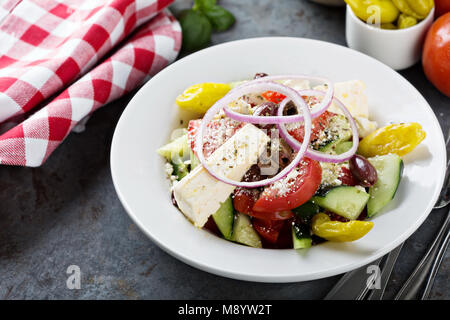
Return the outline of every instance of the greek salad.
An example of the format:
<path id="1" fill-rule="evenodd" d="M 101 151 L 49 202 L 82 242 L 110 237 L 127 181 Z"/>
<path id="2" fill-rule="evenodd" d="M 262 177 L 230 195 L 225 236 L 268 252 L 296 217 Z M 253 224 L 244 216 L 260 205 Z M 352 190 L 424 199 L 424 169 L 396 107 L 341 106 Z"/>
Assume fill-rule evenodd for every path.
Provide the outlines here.
<path id="1" fill-rule="evenodd" d="M 377 123 L 369 118 L 369 106 L 364 83 L 358 80 L 332 83 L 328 79 L 301 75 L 270 76 L 259 72 L 253 79 L 231 83 L 200 83 L 188 88 L 175 99 L 178 106 L 199 116 L 189 121 L 187 128 L 175 129 L 170 142 L 158 149 L 158 153 L 166 159 L 165 170 L 171 182 L 172 202 L 196 227 L 206 229 L 227 240 L 257 248 L 285 248 L 304 249 L 325 241 L 347 242 L 357 240 L 366 235 L 373 227 L 372 217 L 381 211 L 394 197 L 402 176 L 403 166 L 402 156 L 412 151 L 427 136 L 418 123 L 404 123 L 392 124 L 379 128 Z"/>

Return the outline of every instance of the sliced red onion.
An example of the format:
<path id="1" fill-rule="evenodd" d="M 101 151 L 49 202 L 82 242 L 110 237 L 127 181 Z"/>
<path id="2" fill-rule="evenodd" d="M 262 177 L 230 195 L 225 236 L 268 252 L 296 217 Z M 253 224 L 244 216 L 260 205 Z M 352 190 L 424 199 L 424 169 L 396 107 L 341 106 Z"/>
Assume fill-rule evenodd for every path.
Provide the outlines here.
<path id="1" fill-rule="evenodd" d="M 279 76 L 267 76 L 262 78 L 258 78 L 245 83 L 244 83 L 231 91 L 257 83 L 281 80 L 295 79 L 308 80 L 313 80 L 324 83 L 328 89 L 321 103 L 310 111 L 312 120 L 313 119 L 319 116 L 328 109 L 332 101 L 334 91 L 332 83 L 328 80 L 324 78 L 312 77 L 304 75 L 283 75 Z M 258 124 L 271 124 L 288 123 L 301 122 L 305 119 L 302 114 L 287 116 L 271 116 L 247 115 L 236 112 L 232 110 L 226 105 L 224 109 L 225 114 L 232 119 L 237 121 Z M 300 90 L 301 95 L 303 92 L 310 93 L 316 90 Z M 271 89 L 261 89 L 265 91 L 270 90 L 283 94 L 283 92 Z M 291 99 L 286 99 L 285 104 Z M 285 87 L 287 86 L 281 85 Z"/>
<path id="2" fill-rule="evenodd" d="M 275 176 L 271 178 L 259 181 L 251 182 L 247 182 L 233 181 L 214 172 L 205 159 L 203 151 L 203 137 L 207 125 L 214 117 L 217 113 L 231 102 L 246 94 L 257 92 L 264 90 L 271 90 L 276 91 L 284 95 L 292 101 L 299 111 L 303 111 L 305 130 L 305 141 L 309 141 L 311 133 L 311 117 L 309 108 L 299 93 L 293 89 L 277 83 L 263 81 L 249 83 L 248 85 L 237 87 L 229 92 L 226 96 L 216 102 L 206 113 L 199 127 L 195 145 L 196 153 L 200 162 L 210 175 L 222 182 L 235 186 L 250 188 L 262 187 L 273 183 L 283 178 L 293 170 L 302 159 L 308 148 L 308 143 L 298 144 L 297 154 L 290 164 Z M 271 118 L 269 117 L 261 117 L 264 118 Z M 281 118 L 277 116 L 276 119 Z"/>
<path id="3" fill-rule="evenodd" d="M 356 123 L 351 114 L 341 101 L 336 98 L 333 98 L 334 103 L 341 109 L 346 117 L 349 121 L 351 126 L 352 132 L 353 145 L 351 149 L 346 152 L 339 155 L 331 155 L 310 149 L 310 148 L 306 151 L 305 156 L 315 160 L 323 162 L 338 163 L 346 161 L 350 159 L 356 152 L 358 147 L 359 141 L 359 136 Z M 280 122 L 277 126 L 280 132 L 281 137 L 295 150 L 299 150 L 305 144 L 305 140 L 301 144 L 293 137 L 288 132 L 285 125 Z M 304 91 L 301 91 L 301 95 L 306 96 L 316 95 L 323 96 L 326 94 L 322 91 L 312 90 L 308 90 L 308 92 Z M 282 116 L 284 108 L 286 104 L 286 99 L 282 101 L 278 110 L 278 116 Z"/>

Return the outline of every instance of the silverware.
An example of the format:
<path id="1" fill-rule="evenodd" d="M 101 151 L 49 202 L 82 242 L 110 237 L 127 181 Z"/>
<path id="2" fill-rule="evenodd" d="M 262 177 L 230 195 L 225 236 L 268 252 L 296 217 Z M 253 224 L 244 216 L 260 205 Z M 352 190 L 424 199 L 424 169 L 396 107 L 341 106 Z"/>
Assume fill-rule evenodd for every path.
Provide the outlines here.
<path id="1" fill-rule="evenodd" d="M 439 268 L 449 243 L 449 234 L 450 210 L 437 236 L 427 252 L 403 286 L 395 298 L 396 300 L 403 299 L 414 299 L 418 297 L 418 293 L 423 284 L 426 283 L 421 299 L 428 299 L 430 293 Z M 443 186 L 439 198 L 434 207 L 434 209 L 439 209 L 447 206 L 450 202 L 450 150 L 449 146 L 450 140 L 450 129 L 449 129 L 446 140 L 447 160 L 447 166 Z"/>
<path id="2" fill-rule="evenodd" d="M 368 292 L 369 288 L 367 284 L 368 275 L 367 271 L 369 266 L 372 265 L 380 266 L 381 262 L 383 258 L 379 258 L 379 259 L 369 264 L 349 272 L 344 275 L 327 295 L 324 299 L 327 300 L 362 300 Z"/>
<path id="3" fill-rule="evenodd" d="M 426 278 L 426 286 L 421 299 L 427 299 L 431 290 L 435 278 L 450 240 L 448 229 L 450 211 L 437 237 L 427 253 L 396 297 L 396 299 L 404 299 L 402 295 L 416 295 Z M 343 299 L 360 300 L 364 298 L 369 290 L 366 284 L 367 278 L 367 267 L 372 264 L 381 265 L 382 257 L 373 263 L 352 271 L 345 274 L 326 296 L 326 300 L 337 299 Z M 394 266 L 403 246 L 403 243 L 387 255 L 381 273 L 381 288 L 373 290 L 368 297 L 369 300 L 381 300 L 383 296 Z M 450 202 L 450 151 L 449 147 L 450 141 L 450 128 L 446 138 L 447 160 L 447 166 L 443 186 L 439 197 L 433 209 L 439 209 L 447 206 Z"/>
<path id="4" fill-rule="evenodd" d="M 450 238 L 450 233 L 448 230 L 445 238 L 444 243 L 438 253 L 438 255 L 432 268 L 425 288 L 422 296 L 422 300 L 428 299 L 432 288 L 434 283 L 434 280 L 438 272 L 443 259 L 445 253 L 448 247 Z"/>
<path id="5" fill-rule="evenodd" d="M 373 289 L 369 296 L 367 300 L 382 300 L 390 277 L 398 257 L 402 249 L 404 242 L 396 248 L 390 252 L 387 256 L 386 261 L 383 267 L 381 275 L 381 280 L 380 278 L 381 285 L 380 289 Z"/>
<path id="6" fill-rule="evenodd" d="M 450 212 L 449 210 L 445 221 L 440 230 L 436 238 L 429 249 L 416 268 L 395 297 L 395 300 L 406 300 L 417 299 L 419 291 L 424 283 L 428 282 L 422 300 L 428 297 L 443 256 L 448 245 L 449 237 Z M 429 272 L 433 269 L 432 273 Z"/>

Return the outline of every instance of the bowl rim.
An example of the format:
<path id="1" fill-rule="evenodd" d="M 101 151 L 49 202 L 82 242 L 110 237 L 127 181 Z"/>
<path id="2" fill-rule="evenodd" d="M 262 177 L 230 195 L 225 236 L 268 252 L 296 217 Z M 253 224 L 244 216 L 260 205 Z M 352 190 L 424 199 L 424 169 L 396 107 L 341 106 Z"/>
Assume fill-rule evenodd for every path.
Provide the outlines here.
<path id="1" fill-rule="evenodd" d="M 112 179 L 115 190 L 122 205 L 130 218 L 146 236 L 150 238 L 158 247 L 170 255 L 189 265 L 204 271 L 220 276 L 238 280 L 269 283 L 289 283 L 307 281 L 333 276 L 356 269 L 380 258 L 406 240 L 420 227 L 429 215 L 438 196 L 444 180 L 444 175 L 440 176 L 437 182 L 439 187 L 435 192 L 430 203 L 424 211 L 420 218 L 415 221 L 409 228 L 398 234 L 397 239 L 377 252 L 359 262 L 355 262 L 326 271 L 315 272 L 307 274 L 265 275 L 259 275 L 252 273 L 247 273 L 240 271 L 232 271 L 216 267 L 206 263 L 201 262 L 190 256 L 178 251 L 172 247 L 168 246 L 153 235 L 132 210 L 126 198 L 122 189 L 119 185 L 119 174 L 116 170 L 118 160 L 116 156 L 118 147 L 117 141 L 120 129 L 130 109 L 129 107 L 144 90 L 141 90 L 157 80 L 161 73 L 159 73 L 142 86 L 129 102 L 118 122 L 115 129 L 112 140 L 110 154 L 110 166 Z M 186 56 L 167 67 L 166 69 L 176 68 L 180 63 L 184 63 L 193 59 L 193 56 L 198 54 L 202 55 L 214 48 L 225 46 L 233 46 L 240 42 L 253 41 L 282 40 L 297 40 L 315 42 L 343 48 L 354 52 L 355 54 L 362 55 L 383 65 L 383 63 L 371 57 L 357 51 L 341 45 L 329 42 L 314 39 L 287 37 L 258 37 L 246 39 L 236 40 L 223 43 L 207 48 L 201 50 L 194 54 Z M 398 73 L 392 70 L 395 77 L 400 77 L 405 81 L 407 86 L 416 90 L 421 99 L 425 104 L 437 124 L 438 128 L 441 128 L 436 116 L 427 101 L 415 87 Z M 439 132 L 441 149 L 445 151 L 445 143 L 442 128 Z M 445 152 L 440 166 L 445 170 L 446 158 Z M 252 250 L 267 250 L 261 249 L 249 248 Z"/>
<path id="2" fill-rule="evenodd" d="M 378 28 L 363 22 L 360 18 L 359 19 L 348 4 L 346 4 L 346 10 L 349 14 L 352 19 L 359 25 L 367 29 L 368 30 L 375 32 L 386 33 L 386 34 L 390 33 L 391 34 L 396 33 L 398 34 L 407 32 L 411 31 L 425 27 L 425 26 L 429 21 L 434 19 L 435 11 L 435 6 L 432 8 L 426 18 L 422 20 L 417 24 L 411 27 L 400 29 L 386 29 Z"/>

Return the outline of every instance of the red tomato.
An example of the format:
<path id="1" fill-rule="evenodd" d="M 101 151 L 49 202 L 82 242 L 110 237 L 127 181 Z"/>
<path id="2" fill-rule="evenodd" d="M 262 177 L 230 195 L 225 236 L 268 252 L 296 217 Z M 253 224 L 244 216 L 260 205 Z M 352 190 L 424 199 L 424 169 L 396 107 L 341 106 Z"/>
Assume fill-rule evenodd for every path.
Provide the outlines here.
<path id="1" fill-rule="evenodd" d="M 293 248 L 292 237 L 292 223 L 293 219 L 289 219 L 284 221 L 276 241 L 275 243 L 267 241 L 263 236 L 262 239 L 262 243 L 264 248 L 279 249 Z"/>
<path id="2" fill-rule="evenodd" d="M 259 234 L 260 236 L 266 240 L 271 243 L 273 243 L 277 242 L 278 237 L 281 230 L 283 226 L 284 222 L 283 220 L 270 220 L 254 218 L 253 220 L 252 218 L 252 224 L 254 228 Z"/>
<path id="3" fill-rule="evenodd" d="M 450 12 L 445 14 L 435 21 L 427 34 L 424 47 L 422 60 L 424 71 L 428 79 L 433 83 L 436 88 L 449 97 L 450 97 Z"/>
<path id="4" fill-rule="evenodd" d="M 358 181 L 355 178 L 352 173 L 348 168 L 344 167 L 341 168 L 341 173 L 339 177 L 339 179 L 342 183 L 343 185 L 348 186 L 354 186 L 358 185 Z"/>
<path id="5" fill-rule="evenodd" d="M 209 156 L 227 140 L 235 134 L 244 124 L 244 123 L 234 121 L 229 118 L 224 118 L 222 119 L 216 119 L 210 122 L 207 126 L 207 131 L 204 135 L 204 149 L 205 158 Z M 190 144 L 192 150 L 194 150 L 195 145 L 195 141 L 197 134 L 198 129 L 201 123 L 201 118 L 196 120 L 190 120 L 188 127 L 188 141 Z"/>
<path id="6" fill-rule="evenodd" d="M 298 174 L 294 179 L 287 177 L 265 188 L 265 189 L 251 210 L 254 212 L 278 212 L 287 211 L 297 207 L 303 204 L 311 198 L 320 186 L 322 171 L 319 162 L 312 160 L 308 158 L 304 158 L 296 169 Z M 281 183 L 282 188 L 279 187 Z"/>
<path id="7" fill-rule="evenodd" d="M 295 214 L 291 211 L 287 210 L 283 211 L 269 212 L 260 212 L 253 210 L 246 214 L 255 218 L 256 218 L 268 220 L 286 220 L 292 218 Z"/>
<path id="8" fill-rule="evenodd" d="M 311 135 L 310 141 L 313 141 L 317 139 L 322 131 L 327 127 L 330 121 L 330 120 L 335 114 L 331 112 L 325 111 L 322 115 L 312 120 L 312 124 Z M 291 134 L 297 141 L 302 142 L 303 142 L 304 134 L 304 127 L 303 125 L 293 129 L 289 130 L 289 134 Z"/>
<path id="9" fill-rule="evenodd" d="M 245 188 L 237 187 L 234 192 L 233 197 L 233 205 L 236 211 L 243 213 L 248 214 L 250 213 L 253 206 L 258 198 L 260 193 L 258 189 L 249 189 Z"/>
<path id="10" fill-rule="evenodd" d="M 242 188 L 239 187 L 235 189 L 233 197 L 233 205 L 236 211 L 243 213 L 255 218 L 267 220 L 283 220 L 291 218 L 294 214 L 290 211 L 272 212 L 258 212 L 251 210 L 258 199 L 260 194 L 260 191 L 256 189 L 252 189 Z"/>
<path id="11" fill-rule="evenodd" d="M 279 103 L 287 97 L 277 92 L 271 91 L 267 91 L 263 93 L 260 95 L 270 102 Z"/>
<path id="12" fill-rule="evenodd" d="M 436 17 L 439 17 L 444 14 L 448 12 L 450 12 L 450 0 L 435 0 L 436 13 Z"/>

